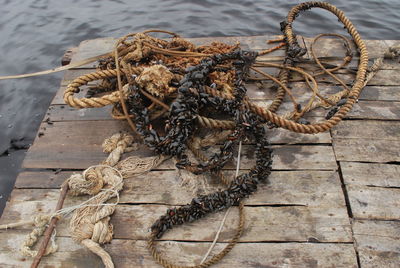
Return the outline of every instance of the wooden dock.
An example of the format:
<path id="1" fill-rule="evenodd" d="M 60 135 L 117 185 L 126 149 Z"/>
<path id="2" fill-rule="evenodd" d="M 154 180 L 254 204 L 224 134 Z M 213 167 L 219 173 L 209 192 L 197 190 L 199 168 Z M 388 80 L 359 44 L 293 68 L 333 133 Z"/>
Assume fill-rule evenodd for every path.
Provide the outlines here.
<path id="1" fill-rule="evenodd" d="M 399 267 L 400 256 L 400 65 L 396 61 L 388 60 L 364 90 L 358 102 L 346 119 L 329 132 L 313 135 L 296 134 L 282 129 L 274 129 L 268 134 L 275 150 L 273 171 L 267 184 L 260 186 L 256 194 L 245 200 L 246 227 L 240 242 L 216 267 Z M 110 108 L 76 110 L 65 105 L 62 99 L 63 91 L 68 83 L 80 75 L 94 71 L 94 64 L 67 71 L 42 123 L 37 137 L 27 154 L 13 191 L 0 220 L 0 224 L 29 220 L 36 214 L 54 212 L 61 183 L 73 173 L 99 163 L 106 157 L 101 148 L 104 139 L 121 130 L 130 130 L 125 122 L 113 120 L 110 115 Z M 112 221 L 114 228 L 114 239 L 104 247 L 111 255 L 116 267 L 159 267 L 145 247 L 150 225 L 170 207 L 188 203 L 198 192 L 210 192 L 223 186 L 199 177 L 199 190 L 195 192 L 182 184 L 182 177 L 170 160 L 148 174 L 127 179 Z M 219 212 L 197 222 L 178 227 L 165 234 L 158 247 L 177 264 L 191 265 L 200 261 L 213 240 L 223 215 Z M 57 226 L 58 252 L 43 258 L 40 267 L 102 267 L 101 259 L 71 240 L 67 221 L 63 220 Z M 29 267 L 32 259 L 20 256 L 19 247 L 31 229 L 31 225 L 14 229 L 0 231 L 0 267 Z M 115 40 L 110 38 L 83 41 L 73 56 L 73 62 L 111 50 Z M 246 48 L 257 50 L 266 48 L 267 36 L 252 37 L 208 38 L 190 39 L 198 44 L 217 40 L 228 42 L 239 42 Z M 214 252 L 218 252 L 234 234 L 238 212 L 234 209 L 229 215 Z M 344 53 L 339 41 L 326 39 L 318 44 L 319 56 L 340 56 Z M 371 58 L 381 57 L 386 49 L 400 41 L 368 40 L 366 44 Z M 258 103 L 267 105 L 274 96 L 265 82 L 265 91 L 249 85 L 249 96 Z M 241 169 L 251 168 L 254 158 L 254 147 L 244 146 Z M 319 85 L 323 93 L 337 89 L 328 77 Z M 303 82 L 291 84 L 299 96 L 308 97 Z M 63 207 L 78 204 L 87 198 L 68 196 Z M 265 56 L 265 60 L 281 60 L 283 50 Z M 320 110 L 311 112 L 310 117 L 323 119 L 327 111 Z M 349 83 L 352 76 L 343 72 L 340 77 Z M 232 163 L 227 169 L 235 168 Z"/>

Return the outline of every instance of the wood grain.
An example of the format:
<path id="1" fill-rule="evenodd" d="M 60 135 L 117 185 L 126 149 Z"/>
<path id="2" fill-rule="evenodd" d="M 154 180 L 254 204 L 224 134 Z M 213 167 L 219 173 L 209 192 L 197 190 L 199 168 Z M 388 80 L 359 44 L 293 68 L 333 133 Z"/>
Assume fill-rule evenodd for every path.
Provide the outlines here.
<path id="1" fill-rule="evenodd" d="M 400 140 L 400 121 L 384 121 L 362 120 L 345 120 L 331 129 L 331 132 L 333 139 L 369 139 L 391 141 L 396 141 Z"/>
<path id="2" fill-rule="evenodd" d="M 395 161 L 400 161 L 400 141 L 396 140 L 396 141 L 368 138 L 370 139 L 333 139 L 333 145 L 335 152 L 337 161 L 347 161 L 370 162 L 383 163 Z"/>
<path id="3" fill-rule="evenodd" d="M 339 178 L 337 172 L 329 171 L 316 171 L 308 170 L 306 171 L 273 171 L 268 179 L 266 183 L 260 183 L 258 191 L 247 200 L 245 204 L 256 205 L 294 205 L 314 207 L 336 207 L 340 208 L 345 206 L 343 195 L 340 191 L 341 187 Z M 215 178 L 203 176 L 196 177 L 190 176 L 185 172 L 180 172 L 173 170 L 164 170 L 162 171 L 152 171 L 148 174 L 137 176 L 133 178 L 129 178 L 124 181 L 124 191 L 122 192 L 120 201 L 123 203 L 135 204 L 140 203 L 178 205 L 187 204 L 196 194 L 209 193 L 225 187 Z M 33 191 L 46 193 L 46 189 L 57 189 L 73 172 L 69 171 L 55 174 L 49 170 L 48 172 L 22 172 L 17 179 L 16 184 L 15 196 L 13 198 L 19 199 L 18 195 L 27 196 Z M 227 177 L 233 177 L 233 171 L 225 172 Z M 193 185 L 194 189 L 190 189 L 190 185 Z"/>
<path id="4" fill-rule="evenodd" d="M 356 185 L 347 185 L 347 189 L 353 215 L 357 219 L 368 219 L 391 220 L 398 220 L 400 217 L 400 188 L 390 188 L 372 187 Z"/>
<path id="5" fill-rule="evenodd" d="M 222 261 L 212 267 L 242 267 L 246 268 L 255 267 L 328 267 L 357 268 L 357 263 L 353 246 L 348 244 L 296 243 L 239 243 Z M 72 267 L 101 267 L 101 259 L 75 243 L 70 238 L 58 237 L 57 241 L 61 250 L 50 257 L 42 258 L 43 266 L 51 268 Z M 114 239 L 111 244 L 105 245 L 105 249 L 110 253 L 117 267 L 160 267 L 152 258 L 146 248 L 146 243 L 141 240 L 137 241 Z M 165 252 L 173 263 L 181 265 L 192 265 L 198 263 L 202 258 L 211 244 L 206 242 L 201 243 L 168 241 L 159 243 L 158 247 L 160 251 Z M 25 237 L 26 233 L 19 231 L 11 231 L 4 235 L 0 235 L 0 260 L 7 267 L 29 267 L 29 259 L 21 258 L 18 253 L 18 246 Z M 226 244 L 218 242 L 213 252 L 218 253 Z"/>
<path id="6" fill-rule="evenodd" d="M 400 222 L 396 221 L 360 221 L 358 220 L 354 222 L 353 229 L 354 235 L 357 242 L 357 249 L 359 253 L 360 263 L 363 267 L 369 268 L 376 267 L 380 267 L 397 268 L 400 262 Z"/>
<path id="7" fill-rule="evenodd" d="M 344 162 L 341 162 L 340 164 L 345 184 L 358 185 L 370 186 L 385 187 L 400 187 L 400 166 L 398 165 L 371 163 Z"/>

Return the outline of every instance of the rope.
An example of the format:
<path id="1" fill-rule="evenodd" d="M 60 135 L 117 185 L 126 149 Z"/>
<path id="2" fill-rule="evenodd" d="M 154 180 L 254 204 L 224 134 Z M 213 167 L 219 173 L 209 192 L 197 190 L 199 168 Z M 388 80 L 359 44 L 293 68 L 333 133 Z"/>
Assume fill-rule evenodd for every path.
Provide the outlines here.
<path id="1" fill-rule="evenodd" d="M 279 80 L 257 69 L 253 69 L 268 79 L 272 80 L 279 85 L 277 95 L 269 109 L 264 109 L 245 99 L 243 104 L 268 122 L 276 125 L 296 132 L 307 133 L 317 133 L 327 130 L 339 122 L 351 108 L 358 96 L 365 82 L 365 78 L 368 56 L 365 45 L 354 27 L 341 11 L 329 4 L 317 2 L 310 2 L 296 6 L 289 12 L 284 29 L 285 38 L 285 42 L 280 43 L 277 47 L 260 52 L 259 55 L 264 55 L 286 45 L 286 52 L 288 61 L 281 65 L 266 63 L 257 63 L 255 66 L 280 68 Z M 317 84 L 313 76 L 302 70 L 293 66 L 297 54 L 293 52 L 299 47 L 292 31 L 291 25 L 297 15 L 303 10 L 309 9 L 314 7 L 319 7 L 327 10 L 335 14 L 348 30 L 360 51 L 360 61 L 355 83 L 352 89 L 348 89 L 346 85 L 331 72 L 343 67 L 334 68 L 334 70 L 327 70 L 315 56 L 313 48 L 311 48 L 313 57 L 323 72 L 331 76 L 346 88 L 347 93 L 351 95 L 347 101 L 333 117 L 322 123 L 307 125 L 301 124 L 291 121 L 279 116 L 274 113 L 279 107 L 283 100 L 284 96 L 287 92 L 293 103 L 295 114 L 291 117 L 298 118 L 311 109 L 314 108 L 313 103 L 317 96 L 326 103 L 333 104 L 332 100 L 324 98 L 319 94 Z M 300 107 L 291 93 L 287 86 L 289 71 L 299 72 L 305 79 L 313 94 L 310 100 L 304 109 L 298 108 Z M 200 53 L 192 51 L 173 51 L 163 47 L 150 44 L 147 40 L 143 41 L 143 35 L 139 35 L 136 40 L 135 51 L 140 47 L 145 52 L 141 53 L 149 55 L 152 53 L 175 57 L 201 57 L 210 56 L 210 54 Z M 192 267 L 207 267 L 217 262 L 231 250 L 241 235 L 244 221 L 243 214 L 243 204 L 239 204 L 239 212 L 240 216 L 239 225 L 235 236 L 225 249 L 207 261 L 206 260 L 213 247 L 211 247 L 201 263 Z M 116 65 L 120 104 L 122 105 L 123 116 L 131 122 L 131 118 L 125 106 L 125 97 L 122 90 L 121 72 L 127 74 L 126 83 L 133 80 L 129 77 L 130 68 L 126 67 L 120 72 L 118 53 L 116 48 L 114 61 Z M 234 126 L 233 122 L 225 122 L 200 116 L 197 116 L 197 121 L 203 126 L 214 128 L 217 126 L 226 129 L 232 128 Z M 175 268 L 184 267 L 172 264 L 160 256 L 155 246 L 155 237 L 151 236 L 149 240 L 149 248 L 151 253 L 155 260 L 165 267 Z M 206 88 L 205 92 L 213 96 L 228 99 L 233 99 L 232 95 L 217 90 L 213 88 Z M 200 158 L 204 158 L 197 148 L 191 150 Z M 121 62 L 121 66 L 130 66 L 122 57 Z M 154 104 L 163 105 L 156 101 L 151 97 L 147 96 Z M 72 95 L 68 95 L 65 98 L 67 104 Z M 148 90 L 149 94 L 156 95 L 152 90 Z M 317 41 L 323 35 L 316 37 L 314 41 Z M 85 108 L 89 108 L 90 104 L 86 102 Z M 68 92 L 77 92 L 76 88 Z M 231 88 L 228 84 L 223 89 Z M 218 232 L 214 242 L 218 239 Z M 343 62 L 349 62 L 348 58 Z M 122 37 L 117 44 L 121 43 Z"/>
<path id="2" fill-rule="evenodd" d="M 343 12 L 332 5 L 324 2 L 307 2 L 298 5 L 291 9 L 285 22 L 284 32 L 286 40 L 288 59 L 292 61 L 297 55 L 293 53 L 299 46 L 294 36 L 291 26 L 294 20 L 301 11 L 317 7 L 327 10 L 337 16 L 340 22 L 342 22 L 352 37 L 360 53 L 360 59 L 355 81 L 353 87 L 349 90 L 347 99 L 345 104 L 340 106 L 337 112 L 329 119 L 324 122 L 306 125 L 294 122 L 278 115 L 273 112 L 280 105 L 283 93 L 279 92 L 276 99 L 271 106 L 271 110 L 262 108 L 248 101 L 247 105 L 254 112 L 267 121 L 275 125 L 295 132 L 312 134 L 327 131 L 342 120 L 350 110 L 356 101 L 365 83 L 365 79 L 367 70 L 368 58 L 367 49 L 363 41 L 353 25 L 345 16 Z M 104 100 L 95 99 L 93 104 L 85 100 L 80 101 L 72 98 L 73 92 L 78 91 L 76 86 L 83 85 L 82 82 L 88 82 L 102 74 L 101 72 L 79 77 L 68 87 L 64 96 L 66 103 L 74 107 L 87 108 L 110 104 L 110 98 L 113 102 L 117 102 L 117 97 L 115 92 L 102 97 Z M 255 66 L 270 67 L 274 67 L 288 70 L 280 73 L 280 81 L 273 78 L 285 92 L 288 92 L 285 81 L 288 81 L 289 71 L 296 71 L 301 73 L 307 77 L 306 81 L 310 80 L 314 83 L 315 79 L 310 75 L 298 68 L 291 67 L 290 64 L 279 65 L 270 63 L 262 63 L 258 62 Z M 193 54 L 192 52 L 171 53 L 165 49 L 157 49 L 152 52 L 167 55 L 191 57 L 196 57 L 201 56 L 197 53 Z M 314 86 L 314 93 L 312 99 L 308 104 L 306 110 L 300 112 L 296 107 L 296 111 L 301 115 L 312 107 L 312 103 L 318 90 Z M 119 98 L 124 108 L 123 96 L 120 83 L 118 76 Z M 321 65 L 320 61 L 316 60 L 326 73 L 330 74 L 336 80 L 341 81 L 328 70 Z M 149 45 L 147 41 L 142 43 L 150 49 L 154 49 L 154 45 Z M 126 109 L 123 108 L 125 116 L 129 121 L 131 120 Z M 119 67 L 116 71 L 112 70 L 109 74 L 119 72 Z M 316 36 L 316 40 L 325 35 Z M 294 106 L 299 107 L 293 99 Z M 115 56 L 116 65 L 118 65 L 118 60 Z M 221 94 L 224 98 L 226 98 L 226 94 Z M 115 49 L 116 55 L 118 50 L 119 49 Z M 143 38 L 143 34 L 138 37 Z M 209 54 L 203 54 L 204 57 Z M 128 36 L 136 36 L 132 34 Z M 271 76 L 266 77 L 271 79 Z M 343 85 L 345 83 L 339 82 Z M 216 91 L 209 91 L 214 93 Z"/>
<path id="3" fill-rule="evenodd" d="M 220 234 L 221 233 L 226 220 L 229 213 L 232 207 L 229 207 L 226 212 L 222 220 L 218 230 L 212 243 L 209 249 L 206 254 L 201 261 L 200 264 L 204 263 L 208 257 L 215 246 Z M 241 160 L 242 143 L 240 140 L 239 144 L 237 161 L 235 177 L 238 177 L 239 173 L 240 166 Z"/>
<path id="4" fill-rule="evenodd" d="M 261 80 L 271 80 L 277 84 L 277 91 L 274 99 L 268 108 L 261 107 L 243 97 L 243 108 L 251 111 L 267 122 L 269 127 L 281 127 L 295 132 L 313 134 L 329 130 L 343 119 L 357 100 L 362 89 L 382 66 L 383 58 L 376 60 L 372 67 L 368 69 L 368 54 L 365 44 L 353 25 L 345 16 L 343 12 L 331 4 L 323 2 L 305 2 L 292 8 L 281 26 L 284 36 L 267 43 L 279 43 L 274 47 L 260 51 L 257 55 L 262 56 L 285 47 L 285 61 L 281 64 L 256 61 L 250 68 L 262 76 Z M 127 120 L 134 133 L 144 131 L 143 126 L 135 125 L 134 121 L 140 114 L 133 115 L 127 107 L 142 107 L 131 104 L 132 93 L 136 87 L 140 87 L 137 94 L 145 100 L 144 112 L 150 111 L 150 120 L 161 119 L 167 116 L 173 105 L 182 105 L 174 102 L 181 79 L 190 73 L 197 79 L 204 79 L 203 74 L 194 72 L 190 68 L 199 64 L 208 65 L 203 61 L 210 57 L 217 59 L 219 55 L 231 53 L 239 46 L 213 42 L 211 45 L 197 47 L 174 33 L 161 30 L 150 30 L 140 33 L 128 34 L 117 41 L 112 52 L 82 62 L 86 62 L 100 59 L 99 70 L 76 78 L 67 87 L 64 93 L 64 99 L 67 104 L 76 108 L 96 108 L 114 104 L 112 112 L 114 118 Z M 73 239 L 101 257 L 106 267 L 114 267 L 110 255 L 99 245 L 111 241 L 113 228 L 109 221 L 115 209 L 116 204 L 105 203 L 114 196 L 118 199 L 123 183 L 124 178 L 147 171 L 160 164 L 167 157 L 160 155 L 143 159 L 134 156 L 120 161 L 122 153 L 134 150 L 132 135 L 116 134 L 103 144 L 104 151 L 110 154 L 102 164 L 90 167 L 81 174 L 74 174 L 67 180 L 71 195 L 89 194 L 93 197 L 76 207 L 67 208 L 57 212 L 57 217 L 74 212 L 70 225 Z M 315 37 L 310 46 L 312 58 L 322 71 L 311 74 L 303 69 L 294 66 L 298 59 L 308 51 L 300 46 L 292 28 L 293 21 L 301 12 L 314 8 L 321 8 L 333 13 L 348 31 L 360 53 L 360 58 L 354 83 L 350 87 L 333 73 L 348 65 L 352 58 L 349 40 L 345 36 L 334 34 L 322 34 Z M 198 159 L 208 164 L 209 160 L 201 151 L 202 147 L 215 144 L 230 137 L 232 130 L 237 128 L 236 121 L 222 120 L 196 114 L 193 118 L 201 127 L 220 130 L 201 139 L 193 136 L 186 145 Z M 215 61 L 221 64 L 213 67 L 213 72 L 207 74 L 207 79 L 212 82 L 210 86 L 205 86 L 201 93 L 226 101 L 237 101 L 237 96 L 233 94 L 234 87 L 241 84 L 241 80 L 235 82 L 234 62 Z M 152 233 L 148 243 L 150 251 L 155 260 L 165 267 L 171 268 L 190 267 L 207 267 L 218 262 L 234 247 L 243 232 L 244 222 L 244 206 L 240 201 L 238 226 L 233 238 L 221 252 L 207 259 L 219 236 L 228 213 L 228 209 L 209 249 L 199 265 L 189 266 L 174 265 L 162 257 L 156 249 L 156 238 Z M 342 63 L 332 68 L 326 68 L 314 51 L 315 44 L 321 37 L 331 36 L 339 38 L 344 42 L 346 53 Z M 293 90 L 288 85 L 291 72 L 298 72 L 313 94 L 304 107 L 294 98 Z M 337 111 L 324 121 L 311 124 L 300 123 L 301 116 L 318 107 L 328 108 L 333 106 Z M 322 96 L 319 91 L 316 76 L 329 75 L 342 86 L 343 90 L 329 96 Z M 99 86 L 90 88 L 94 94 L 107 92 L 101 96 L 78 98 L 74 96 L 86 84 L 101 79 Z M 281 105 L 286 93 L 293 105 L 293 111 L 281 116 L 276 113 Z M 42 233 L 43 226 L 39 225 L 31 239 L 26 244 L 27 252 Z M 150 36 L 154 32 L 166 33 L 172 36 L 170 42 Z M 278 78 L 262 71 L 260 67 L 271 67 L 279 69 Z M 153 131 L 152 125 L 148 124 L 146 131 L 151 139 L 160 138 Z M 229 185 L 229 180 L 219 171 L 213 172 L 225 185 Z M 397 49 L 391 48 L 385 57 L 394 58 L 400 55 Z M 239 147 L 236 177 L 239 170 L 241 147 L 241 141 Z M 170 140 L 156 141 L 161 144 L 170 142 Z M 33 74 L 22 76 L 13 76 L 7 78 L 27 77 Z M 202 168 L 190 166 L 194 172 Z M 18 226 L 18 224 L 10 224 L 5 228 Z M 68 69 L 75 65 L 69 65 L 61 68 Z M 48 251 L 55 250 L 52 243 Z M 205 96 L 194 96 L 200 99 Z M 169 128 L 167 121 L 165 129 Z M 187 91 L 193 90 L 188 86 Z"/>
<path id="5" fill-rule="evenodd" d="M 26 238 L 21 247 L 21 253 L 26 256 L 35 257 L 39 252 L 32 249 L 46 230 L 48 224 L 53 217 L 64 218 L 72 213 L 70 224 L 71 237 L 76 242 L 81 244 L 100 257 L 107 268 L 114 267 L 111 257 L 100 245 L 111 241 L 113 233 L 113 228 L 110 222 L 110 217 L 114 212 L 119 201 L 119 193 L 123 187 L 123 178 L 130 177 L 147 172 L 162 163 L 167 158 L 162 156 L 146 157 L 138 158 L 133 156 L 120 161 L 122 154 L 135 150 L 137 146 L 133 142 L 133 136 L 126 134 L 116 133 L 102 143 L 104 153 L 109 153 L 108 157 L 99 165 L 94 165 L 89 167 L 80 174 L 72 174 L 64 183 L 68 184 L 70 195 L 91 195 L 89 199 L 77 205 L 61 209 L 50 215 L 42 215 L 34 216 L 32 220 L 16 223 L 12 223 L 0 226 L 0 229 L 6 229 L 13 228 L 33 223 L 35 227 L 32 231 Z M 53 232 L 50 243 L 47 247 L 44 255 L 48 255 L 57 251 L 58 247 L 55 241 L 55 232 Z M 113 203 L 105 203 L 110 199 L 114 197 L 118 199 Z"/>

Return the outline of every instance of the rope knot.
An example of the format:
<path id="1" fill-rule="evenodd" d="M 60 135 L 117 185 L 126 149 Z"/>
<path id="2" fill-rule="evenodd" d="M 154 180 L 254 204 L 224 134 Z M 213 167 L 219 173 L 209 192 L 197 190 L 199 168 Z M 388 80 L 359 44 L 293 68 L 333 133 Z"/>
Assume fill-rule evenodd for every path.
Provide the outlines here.
<path id="1" fill-rule="evenodd" d="M 99 168 L 95 168 L 88 170 L 82 174 L 72 174 L 68 180 L 69 192 L 72 195 L 85 195 L 83 194 L 93 195 L 97 194 L 103 187 L 104 183 L 103 176 Z"/>
<path id="2" fill-rule="evenodd" d="M 105 139 L 102 145 L 103 151 L 105 153 L 110 153 L 118 147 L 125 147 L 124 149 L 130 146 L 133 142 L 133 138 L 131 135 L 122 133 L 116 133 L 109 138 Z"/>
<path id="3" fill-rule="evenodd" d="M 162 99 L 167 95 L 171 94 L 173 92 L 177 89 L 168 85 L 174 77 L 173 73 L 168 70 L 168 68 L 162 65 L 152 65 L 152 66 L 144 68 L 143 72 L 135 79 L 139 86 L 140 86 L 153 95 L 161 98 Z"/>

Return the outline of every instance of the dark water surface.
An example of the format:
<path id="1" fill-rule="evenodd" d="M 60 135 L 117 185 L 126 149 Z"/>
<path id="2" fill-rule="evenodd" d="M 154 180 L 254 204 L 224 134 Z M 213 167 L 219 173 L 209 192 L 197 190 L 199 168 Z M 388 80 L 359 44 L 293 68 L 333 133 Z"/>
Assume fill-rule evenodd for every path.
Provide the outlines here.
<path id="1" fill-rule="evenodd" d="M 116 37 L 151 28 L 160 28 L 176 32 L 185 37 L 232 36 L 279 34 L 279 22 L 283 20 L 290 8 L 300 1 L 252 1 L 226 0 L 222 1 L 200 0 L 138 0 L 134 1 L 122 0 L 103 1 L 9 0 L 0 0 L 0 75 L 8 75 L 40 71 L 58 66 L 65 49 L 76 46 L 83 40 L 109 36 Z M 16 80 L 0 81 L 0 213 L 11 190 L 26 150 L 7 149 L 13 143 L 20 147 L 33 142 L 37 129 L 52 98 L 58 88 L 62 74 L 54 74 L 39 77 Z M 370 39 L 400 39 L 400 0 L 385 0 L 351 1 L 339 0 L 330 2 L 343 10 L 356 26 L 363 38 Z M 332 32 L 345 33 L 334 16 L 325 11 L 315 9 L 301 17 L 295 24 L 297 33 L 311 36 L 324 32 Z"/>

